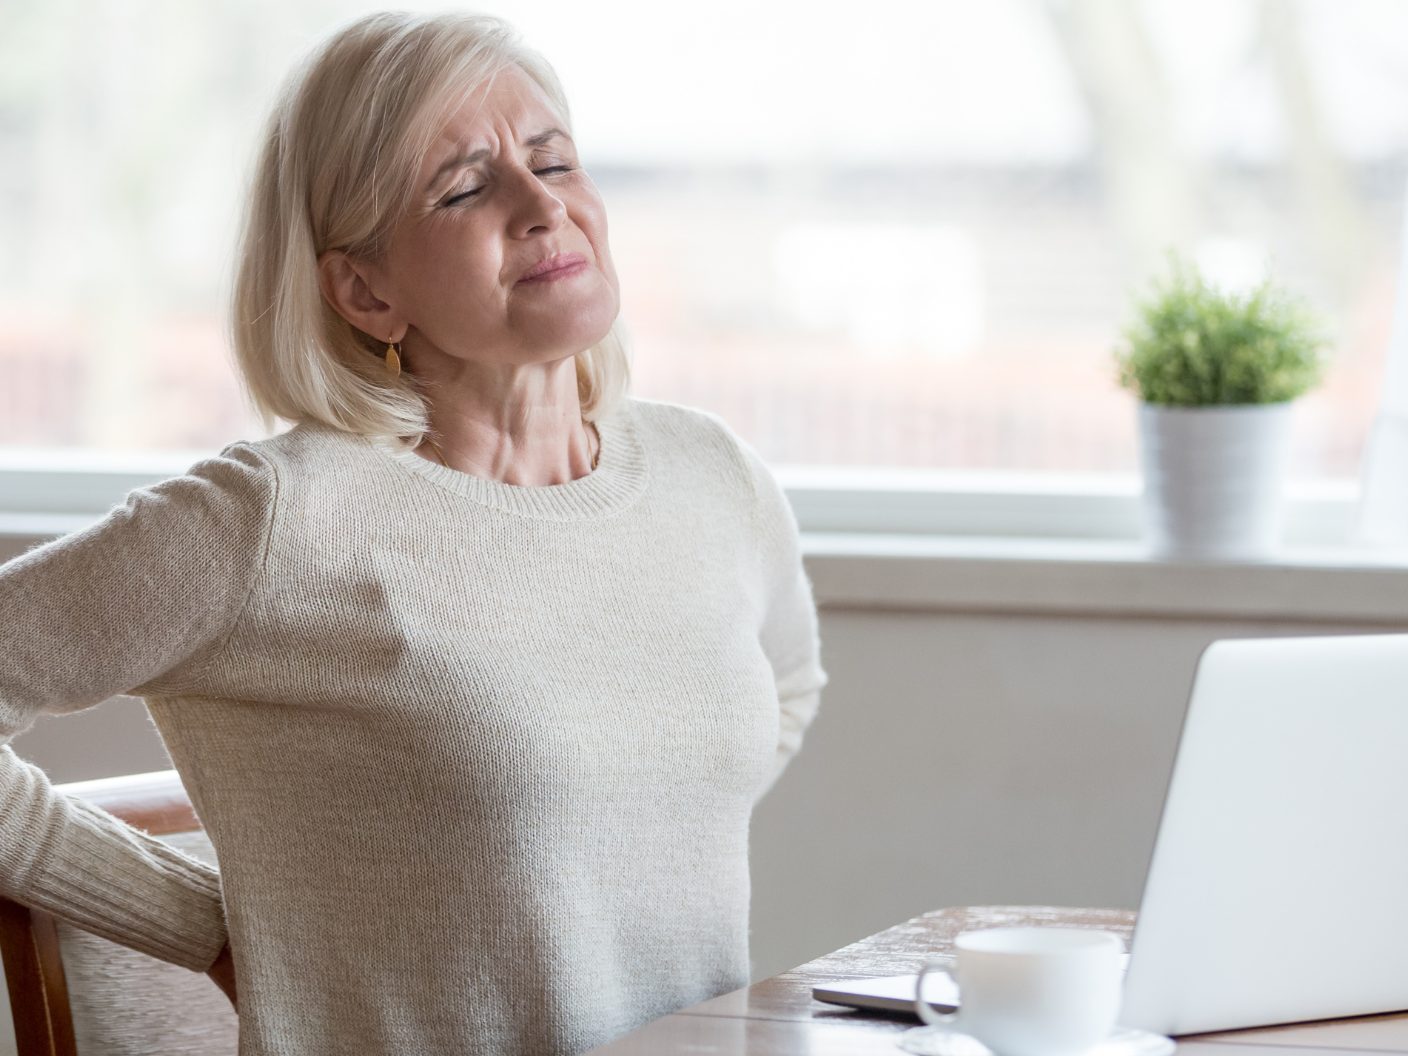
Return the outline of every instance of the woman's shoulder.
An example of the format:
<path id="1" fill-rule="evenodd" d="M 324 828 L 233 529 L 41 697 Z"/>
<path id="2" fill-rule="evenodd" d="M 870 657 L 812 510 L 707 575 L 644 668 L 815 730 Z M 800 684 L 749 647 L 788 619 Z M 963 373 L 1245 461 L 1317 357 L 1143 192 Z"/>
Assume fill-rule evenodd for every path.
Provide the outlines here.
<path id="1" fill-rule="evenodd" d="M 336 458 L 338 452 L 347 450 L 357 445 L 369 443 L 370 439 L 318 422 L 309 421 L 295 424 L 282 431 L 263 438 L 237 440 L 225 446 L 220 454 L 252 452 L 254 456 L 276 469 L 286 469 L 299 464 L 308 464 Z"/>
<path id="2" fill-rule="evenodd" d="M 350 467 L 355 463 L 355 449 L 360 439 L 325 426 L 298 425 L 272 436 L 228 442 L 216 452 L 199 458 L 179 474 L 136 489 L 127 496 L 127 505 L 166 510 L 173 522 L 193 516 L 218 524 L 233 519 L 256 520 L 266 526 L 291 500 L 313 489 L 302 485 L 311 480 L 324 482 L 337 476 L 339 461 Z"/>
<path id="3" fill-rule="evenodd" d="M 283 496 L 308 490 L 324 491 L 329 487 L 352 487 L 356 481 L 365 479 L 368 454 L 376 445 L 376 439 L 321 423 L 309 421 L 295 424 L 281 432 L 263 438 L 239 440 L 226 445 L 216 458 L 240 460 L 258 469 Z"/>
<path id="4" fill-rule="evenodd" d="M 676 455 L 684 465 L 716 475 L 728 476 L 749 498 L 756 498 L 757 490 L 768 472 L 762 459 L 753 446 L 736 432 L 724 417 L 712 411 L 671 401 L 630 397 L 626 403 L 649 447 L 657 453 L 655 460 L 662 456 Z"/>
<path id="5" fill-rule="evenodd" d="M 649 433 L 687 445 L 697 453 L 702 449 L 715 451 L 736 459 L 745 443 L 721 415 L 706 409 L 669 401 L 631 396 L 626 400 L 627 407 L 640 427 Z"/>

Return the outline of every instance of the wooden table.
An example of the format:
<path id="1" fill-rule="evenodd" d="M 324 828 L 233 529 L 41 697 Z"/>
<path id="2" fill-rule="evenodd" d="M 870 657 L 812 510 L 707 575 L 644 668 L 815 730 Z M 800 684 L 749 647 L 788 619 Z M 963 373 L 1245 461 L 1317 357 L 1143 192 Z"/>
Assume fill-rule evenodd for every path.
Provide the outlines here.
<path id="1" fill-rule="evenodd" d="M 926 956 L 951 952 L 953 938 L 964 930 L 1032 924 L 1092 928 L 1116 932 L 1129 941 L 1135 914 L 1126 911 L 1035 907 L 964 907 L 935 911 L 896 926 L 785 973 L 656 1020 L 622 1038 L 593 1050 L 591 1056 L 695 1056 L 749 1054 L 756 1056 L 903 1056 L 896 1038 L 918 1023 L 818 1002 L 811 998 L 811 987 L 819 982 L 916 972 Z M 1181 1056 L 1372 1056 L 1379 1053 L 1408 1053 L 1408 1014 L 1390 1014 L 1316 1023 L 1191 1036 L 1178 1040 Z"/>

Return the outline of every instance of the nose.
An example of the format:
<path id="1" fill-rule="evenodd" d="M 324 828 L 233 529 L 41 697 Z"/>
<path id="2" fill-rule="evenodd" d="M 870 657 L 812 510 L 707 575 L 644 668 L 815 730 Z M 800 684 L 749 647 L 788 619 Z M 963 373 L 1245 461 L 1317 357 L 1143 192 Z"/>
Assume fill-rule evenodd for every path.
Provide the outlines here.
<path id="1" fill-rule="evenodd" d="M 555 230 L 564 223 L 567 213 L 565 205 L 536 174 L 525 168 L 520 170 L 514 181 L 513 206 L 510 218 L 510 233 L 515 237 L 528 237 L 536 233 Z"/>

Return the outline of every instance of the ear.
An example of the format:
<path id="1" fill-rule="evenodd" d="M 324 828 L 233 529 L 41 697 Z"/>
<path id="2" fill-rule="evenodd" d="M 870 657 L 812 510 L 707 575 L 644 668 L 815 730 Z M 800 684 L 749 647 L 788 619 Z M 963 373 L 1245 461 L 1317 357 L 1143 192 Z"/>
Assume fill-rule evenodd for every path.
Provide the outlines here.
<path id="1" fill-rule="evenodd" d="M 409 327 L 407 322 L 393 306 L 377 297 L 371 288 L 372 270 L 365 263 L 355 260 L 340 250 L 327 250 L 318 259 L 318 281 L 323 296 L 336 311 L 353 326 L 380 341 L 394 342 L 401 340 Z"/>

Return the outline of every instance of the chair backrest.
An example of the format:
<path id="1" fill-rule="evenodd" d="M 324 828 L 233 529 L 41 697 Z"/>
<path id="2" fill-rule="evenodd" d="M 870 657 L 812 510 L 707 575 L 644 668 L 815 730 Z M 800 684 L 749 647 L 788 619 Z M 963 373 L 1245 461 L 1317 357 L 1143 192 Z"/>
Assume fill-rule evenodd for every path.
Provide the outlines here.
<path id="1" fill-rule="evenodd" d="M 226 998 L 207 977 L 157 960 L 82 931 L 47 914 L 0 897 L 0 941 L 19 1056 L 231 1056 L 237 1051 L 238 1019 Z M 60 791 L 82 798 L 191 855 L 214 864 L 214 853 L 174 770 L 58 786 Z"/>

